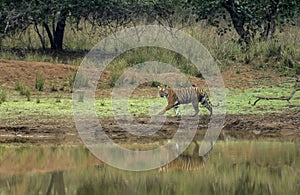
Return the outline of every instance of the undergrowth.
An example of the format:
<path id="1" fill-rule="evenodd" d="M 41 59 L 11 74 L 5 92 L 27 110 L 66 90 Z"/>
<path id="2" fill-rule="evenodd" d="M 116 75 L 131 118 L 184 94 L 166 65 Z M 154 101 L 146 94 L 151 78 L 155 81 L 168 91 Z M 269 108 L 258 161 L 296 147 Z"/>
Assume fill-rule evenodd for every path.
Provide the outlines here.
<path id="1" fill-rule="evenodd" d="M 216 28 L 209 26 L 203 22 L 183 29 L 183 30 L 198 40 L 208 49 L 217 62 L 221 69 L 225 69 L 230 66 L 238 64 L 242 65 L 247 64 L 256 68 L 265 68 L 267 67 L 276 69 L 284 75 L 293 75 L 296 68 L 300 66 L 300 35 L 299 26 L 287 26 L 282 33 L 278 32 L 272 40 L 261 41 L 256 40 L 251 43 L 247 51 L 238 43 L 238 35 L 234 32 L 229 32 L 222 36 L 217 35 Z M 80 65 L 85 54 L 94 46 L 106 36 L 101 32 L 88 32 L 89 26 L 85 30 L 75 32 L 66 27 L 65 38 L 65 51 L 54 52 L 50 50 L 40 50 L 39 39 L 33 28 L 27 28 L 27 33 L 17 34 L 14 36 L 7 37 L 2 40 L 0 58 L 11 59 L 16 59 L 28 61 L 43 61 L 55 63 L 65 63 L 69 64 Z M 123 71 L 123 69 L 146 61 L 158 61 L 171 64 L 178 68 L 183 72 L 194 76 L 201 77 L 201 73 L 197 69 L 191 62 L 179 54 L 160 48 L 147 47 L 143 48 L 137 48 L 129 51 L 121 55 L 111 63 L 110 69 L 114 74 L 110 85 L 113 86 L 116 79 Z M 279 55 L 279 49 L 281 54 Z"/>

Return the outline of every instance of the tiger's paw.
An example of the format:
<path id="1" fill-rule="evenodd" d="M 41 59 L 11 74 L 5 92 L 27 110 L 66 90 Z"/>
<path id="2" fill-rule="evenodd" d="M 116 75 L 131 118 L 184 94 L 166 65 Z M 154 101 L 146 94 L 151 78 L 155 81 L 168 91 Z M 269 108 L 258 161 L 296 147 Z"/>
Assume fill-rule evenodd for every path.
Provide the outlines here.
<path id="1" fill-rule="evenodd" d="M 162 111 L 158 113 L 158 115 L 162 115 L 166 112 Z"/>

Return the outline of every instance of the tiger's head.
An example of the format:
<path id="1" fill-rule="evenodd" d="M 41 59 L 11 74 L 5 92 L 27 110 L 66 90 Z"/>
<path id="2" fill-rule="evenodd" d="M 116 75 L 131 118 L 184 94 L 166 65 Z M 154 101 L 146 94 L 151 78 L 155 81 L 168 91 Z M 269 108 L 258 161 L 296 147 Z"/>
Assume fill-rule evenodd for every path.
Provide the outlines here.
<path id="1" fill-rule="evenodd" d="M 168 89 L 167 91 L 166 87 L 162 87 L 158 86 L 158 91 L 159 89 L 158 93 L 159 91 L 159 96 L 163 98 L 163 97 L 167 97 L 168 95 Z"/>

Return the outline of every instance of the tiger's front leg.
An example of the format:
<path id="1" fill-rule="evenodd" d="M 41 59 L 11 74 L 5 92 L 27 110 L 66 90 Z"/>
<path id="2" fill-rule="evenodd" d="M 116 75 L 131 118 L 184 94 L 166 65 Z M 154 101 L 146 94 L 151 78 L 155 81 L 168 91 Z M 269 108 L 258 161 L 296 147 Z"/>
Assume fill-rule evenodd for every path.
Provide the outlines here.
<path id="1" fill-rule="evenodd" d="M 175 105 L 174 108 L 175 116 L 179 116 L 179 112 L 178 105 Z"/>
<path id="2" fill-rule="evenodd" d="M 167 111 L 174 107 L 174 105 L 172 104 L 168 104 L 160 113 L 159 111 L 159 115 L 161 115 L 165 113 Z"/>

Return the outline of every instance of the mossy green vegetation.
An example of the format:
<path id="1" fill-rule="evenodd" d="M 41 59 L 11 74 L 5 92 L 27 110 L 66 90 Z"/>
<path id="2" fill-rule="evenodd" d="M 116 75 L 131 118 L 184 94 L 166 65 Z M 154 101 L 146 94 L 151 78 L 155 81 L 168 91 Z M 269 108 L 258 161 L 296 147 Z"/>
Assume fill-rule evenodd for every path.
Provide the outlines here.
<path id="1" fill-rule="evenodd" d="M 269 86 L 261 87 L 245 89 L 232 89 L 228 90 L 227 99 L 227 113 L 232 114 L 262 114 L 278 112 L 284 112 L 289 110 L 293 110 L 293 108 L 289 108 L 289 104 L 299 104 L 300 93 L 296 93 L 294 97 L 290 101 L 290 103 L 286 101 L 273 100 L 273 101 L 262 100 L 258 102 L 254 107 L 253 104 L 256 99 L 256 96 L 271 97 L 285 97 L 289 96 L 293 88 L 292 84 L 284 87 L 276 86 L 277 87 Z"/>
<path id="2" fill-rule="evenodd" d="M 291 93 L 293 85 L 291 84 L 283 84 L 283 86 L 272 86 L 258 87 L 246 89 L 227 89 L 227 95 L 226 100 L 227 104 L 226 109 L 226 114 L 263 114 L 289 111 L 298 108 L 290 108 L 288 101 L 270 101 L 262 100 L 253 106 L 254 101 L 256 100 L 255 96 L 274 97 L 288 96 Z M 57 100 L 57 96 L 53 95 L 49 97 L 42 96 L 38 94 L 32 94 L 30 97 L 34 99 L 38 99 L 38 101 L 28 101 L 17 94 L 13 93 L 14 94 L 5 94 L 10 97 L 10 99 L 6 98 L 6 101 L 1 104 L 0 108 L 1 118 L 18 118 L 24 116 L 58 116 L 72 116 L 73 112 L 72 107 L 72 98 L 65 96 L 59 96 L 59 104 Z M 134 96 L 128 100 L 115 100 L 110 97 L 100 98 L 96 98 L 95 107 L 96 112 L 99 117 L 112 117 L 116 114 L 123 114 L 124 107 L 129 110 L 126 113 L 136 117 L 143 116 L 150 116 L 159 112 L 167 103 L 166 99 L 158 97 L 154 98 L 149 97 Z M 180 105 L 180 114 L 193 114 L 194 110 L 190 104 L 188 105 Z M 300 93 L 296 93 L 292 100 L 289 102 L 292 104 L 299 104 Z M 199 104 L 200 114 L 209 114 L 209 112 Z M 82 96 L 77 100 L 73 100 L 81 102 L 85 101 L 84 96 Z M 169 115 L 174 115 L 173 108 L 166 113 Z"/>

